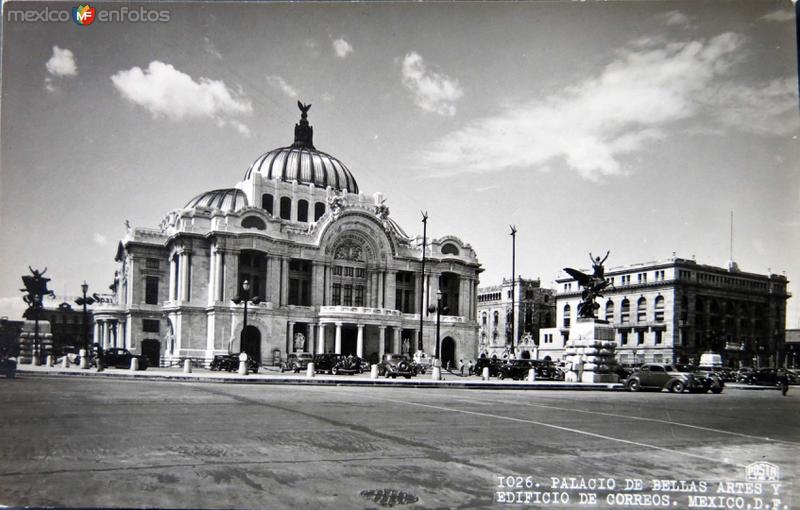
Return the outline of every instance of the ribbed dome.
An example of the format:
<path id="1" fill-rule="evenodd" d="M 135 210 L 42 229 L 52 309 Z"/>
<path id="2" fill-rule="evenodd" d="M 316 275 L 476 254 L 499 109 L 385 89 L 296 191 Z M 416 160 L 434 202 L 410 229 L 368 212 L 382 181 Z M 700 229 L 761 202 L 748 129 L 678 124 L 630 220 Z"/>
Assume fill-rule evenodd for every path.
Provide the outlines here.
<path id="1" fill-rule="evenodd" d="M 186 204 L 185 208 L 201 207 L 205 207 L 219 210 L 227 213 L 236 212 L 249 205 L 244 192 L 239 189 L 232 188 L 208 191 L 200 194 L 195 197 Z"/>
<path id="2" fill-rule="evenodd" d="M 275 180 L 281 180 L 287 182 L 296 181 L 302 184 L 313 184 L 317 187 L 322 188 L 329 186 L 339 191 L 346 189 L 352 193 L 358 193 L 358 186 L 353 176 L 347 167 L 335 157 L 308 147 L 291 146 L 272 150 L 257 158 L 244 175 L 244 179 L 249 181 L 254 173 L 260 173 L 264 179 Z"/>

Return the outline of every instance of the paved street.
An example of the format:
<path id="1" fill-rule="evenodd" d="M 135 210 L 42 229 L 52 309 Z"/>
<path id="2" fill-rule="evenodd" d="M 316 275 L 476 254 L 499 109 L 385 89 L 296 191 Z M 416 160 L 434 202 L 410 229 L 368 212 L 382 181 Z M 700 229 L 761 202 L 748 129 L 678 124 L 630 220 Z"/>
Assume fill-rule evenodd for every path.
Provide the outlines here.
<path id="1" fill-rule="evenodd" d="M 800 393 L 795 386 L 784 399 L 778 391 L 730 389 L 721 395 L 609 392 L 486 390 L 355 387 L 237 385 L 81 378 L 41 378 L 22 375 L 16 380 L 0 379 L 0 505 L 16 506 L 238 508 L 381 508 L 380 489 L 394 489 L 402 508 L 453 508 L 504 507 L 497 502 L 498 475 L 518 475 L 540 485 L 535 491 L 555 491 L 553 477 L 612 478 L 617 491 L 599 491 L 601 507 L 607 507 L 606 495 L 622 491 L 625 478 L 716 482 L 745 480 L 745 465 L 765 460 L 781 468 L 780 508 L 800 508 L 800 496 L 792 484 L 800 471 L 800 428 L 797 424 Z M 559 508 L 578 507 L 579 491 L 571 490 Z M 672 508 L 686 508 L 687 495 L 673 493 Z"/>

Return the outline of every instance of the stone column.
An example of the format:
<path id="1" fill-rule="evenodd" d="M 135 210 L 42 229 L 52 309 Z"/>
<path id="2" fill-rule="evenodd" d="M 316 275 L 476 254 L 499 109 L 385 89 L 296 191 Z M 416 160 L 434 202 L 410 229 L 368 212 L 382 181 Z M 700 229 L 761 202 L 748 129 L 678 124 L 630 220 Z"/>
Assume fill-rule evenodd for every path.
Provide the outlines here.
<path id="1" fill-rule="evenodd" d="M 316 351 L 314 349 L 315 345 L 315 336 L 316 324 L 308 323 L 307 326 L 307 330 L 308 334 L 307 339 L 307 352 L 312 353 Z"/>
<path id="2" fill-rule="evenodd" d="M 93 325 L 93 343 L 97 343 L 101 345 L 102 345 L 101 329 L 100 325 L 100 321 L 95 321 Z"/>
<path id="3" fill-rule="evenodd" d="M 213 247 L 209 249 L 209 272 L 207 284 L 207 305 L 213 305 L 216 300 L 216 272 L 217 268 L 216 265 L 217 255 L 215 250 Z"/>
<path id="4" fill-rule="evenodd" d="M 169 300 L 177 300 L 176 290 L 177 276 L 176 269 L 176 265 L 175 261 L 171 255 L 169 262 L 169 271 L 170 269 L 169 278 L 169 293 L 168 291 Z"/>
<path id="5" fill-rule="evenodd" d="M 336 329 L 335 330 L 335 346 L 334 353 L 341 354 L 341 334 L 342 322 L 336 322 L 335 325 Z"/>
<path id="6" fill-rule="evenodd" d="M 385 308 L 392 309 L 392 310 L 397 309 L 396 296 L 396 283 L 397 271 L 392 270 L 387 272 L 386 280 L 385 299 Z"/>
<path id="7" fill-rule="evenodd" d="M 187 251 L 183 251 L 180 255 L 180 273 L 181 271 L 180 279 L 180 299 L 187 302 L 191 300 L 190 278 L 191 256 L 191 252 Z"/>
<path id="8" fill-rule="evenodd" d="M 287 354 L 295 352 L 294 349 L 294 329 L 295 321 L 288 321 L 287 330 L 288 341 L 287 346 Z"/>
<path id="9" fill-rule="evenodd" d="M 125 348 L 124 337 L 120 335 L 121 326 L 119 321 L 115 320 L 113 324 L 114 331 L 113 329 L 114 343 L 115 347 L 120 347 Z"/>
<path id="10" fill-rule="evenodd" d="M 105 344 L 104 349 L 111 347 L 111 325 L 109 320 L 103 321 L 104 331 L 103 335 Z"/>
<path id="11" fill-rule="evenodd" d="M 379 342 L 378 351 L 379 361 L 381 361 L 385 352 L 385 340 L 386 326 L 379 326 Z"/>
<path id="12" fill-rule="evenodd" d="M 365 302 L 367 307 L 375 307 L 374 298 L 373 284 L 374 278 L 374 273 L 369 272 L 366 279 Z"/>
<path id="13" fill-rule="evenodd" d="M 281 261 L 282 272 L 281 277 L 281 306 L 285 306 L 288 305 L 289 275 L 289 260 L 284 257 Z"/>
<path id="14" fill-rule="evenodd" d="M 319 327 L 317 343 L 317 354 L 325 354 L 325 324 L 320 322 Z"/>
<path id="15" fill-rule="evenodd" d="M 363 359 L 364 329 L 364 325 L 360 323 L 357 327 L 357 349 L 356 356 Z"/>
<path id="16" fill-rule="evenodd" d="M 395 353 L 401 353 L 401 328 L 396 326 L 393 327 L 392 352 Z"/>
<path id="17" fill-rule="evenodd" d="M 274 256 L 269 256 L 267 259 L 267 266 L 268 270 L 267 279 L 267 286 L 269 290 L 268 300 L 276 305 L 279 305 L 281 298 L 281 259 Z"/>
<path id="18" fill-rule="evenodd" d="M 225 262 L 226 254 L 224 250 L 217 249 L 214 262 L 215 266 L 215 277 L 214 300 L 220 302 L 224 301 L 225 273 Z"/>

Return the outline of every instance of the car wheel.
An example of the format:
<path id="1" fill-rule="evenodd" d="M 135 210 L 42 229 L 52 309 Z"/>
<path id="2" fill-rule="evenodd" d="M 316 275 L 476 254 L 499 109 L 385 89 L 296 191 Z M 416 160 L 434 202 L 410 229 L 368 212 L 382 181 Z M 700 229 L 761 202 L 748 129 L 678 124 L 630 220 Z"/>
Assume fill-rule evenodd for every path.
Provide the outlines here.
<path id="1" fill-rule="evenodd" d="M 685 390 L 685 384 L 680 381 L 676 381 L 670 386 L 669 390 L 670 392 L 681 393 Z"/>
<path id="2" fill-rule="evenodd" d="M 284 373 L 285 371 L 285 367 L 281 366 L 280 369 L 280 373 Z"/>
<path id="3" fill-rule="evenodd" d="M 337 375 L 339 371 L 337 367 L 336 368 L 335 366 L 331 368 L 331 374 L 333 375 Z"/>
<path id="4" fill-rule="evenodd" d="M 721 387 L 713 387 L 711 390 L 713 394 L 721 394 L 723 390 L 723 388 Z"/>
<path id="5" fill-rule="evenodd" d="M 505 378 L 505 374 L 501 372 L 497 377 L 501 380 L 504 380 Z"/>
<path id="6" fill-rule="evenodd" d="M 636 392 L 641 390 L 641 387 L 639 381 L 635 379 L 631 379 L 627 384 L 627 388 L 631 391 Z"/>

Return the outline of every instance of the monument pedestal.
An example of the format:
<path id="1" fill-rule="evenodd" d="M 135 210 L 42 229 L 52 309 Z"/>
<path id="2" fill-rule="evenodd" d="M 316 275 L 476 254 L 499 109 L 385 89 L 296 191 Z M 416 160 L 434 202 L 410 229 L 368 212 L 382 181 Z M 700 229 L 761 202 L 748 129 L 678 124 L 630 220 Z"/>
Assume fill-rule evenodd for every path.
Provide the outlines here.
<path id="1" fill-rule="evenodd" d="M 618 382 L 618 377 L 614 371 L 616 367 L 614 327 L 604 320 L 592 318 L 579 318 L 570 329 L 570 339 L 566 344 L 566 358 L 568 370 L 564 380 L 568 382 L 597 383 L 613 383 Z"/>

